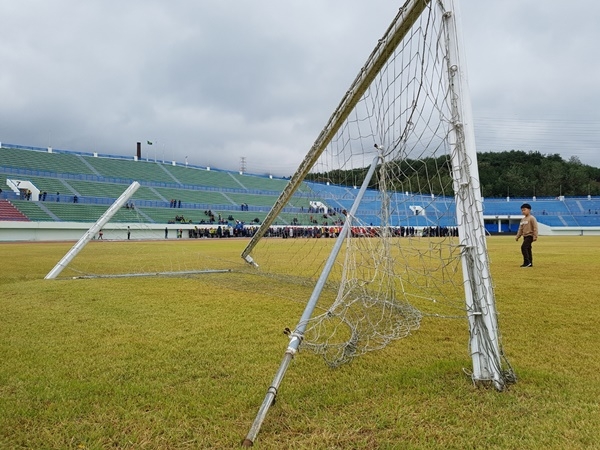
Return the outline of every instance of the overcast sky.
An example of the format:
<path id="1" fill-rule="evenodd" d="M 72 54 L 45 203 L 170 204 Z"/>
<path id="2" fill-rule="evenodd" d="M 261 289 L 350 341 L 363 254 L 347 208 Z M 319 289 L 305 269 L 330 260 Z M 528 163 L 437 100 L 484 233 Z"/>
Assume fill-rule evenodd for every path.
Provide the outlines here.
<path id="1" fill-rule="evenodd" d="M 187 157 L 190 164 L 237 170 L 244 156 L 248 173 L 291 175 L 310 147 L 404 0 L 52 0 L 0 0 L 0 142 L 5 143 L 134 156 L 136 142 L 143 141 L 143 157 L 182 161 Z M 596 0 L 502 0 L 461 0 L 460 4 L 478 151 L 531 150 L 547 154 L 559 153 L 565 160 L 576 155 L 583 163 L 600 167 L 600 3 Z"/>

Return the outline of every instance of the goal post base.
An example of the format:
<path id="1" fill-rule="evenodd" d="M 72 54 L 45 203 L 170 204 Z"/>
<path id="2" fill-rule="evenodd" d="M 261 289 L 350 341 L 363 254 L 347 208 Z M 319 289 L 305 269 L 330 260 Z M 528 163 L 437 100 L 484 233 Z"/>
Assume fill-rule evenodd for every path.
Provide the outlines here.
<path id="1" fill-rule="evenodd" d="M 245 255 L 244 258 L 245 261 L 249 264 L 255 267 L 256 268 L 260 267 L 259 266 L 250 255 Z"/>

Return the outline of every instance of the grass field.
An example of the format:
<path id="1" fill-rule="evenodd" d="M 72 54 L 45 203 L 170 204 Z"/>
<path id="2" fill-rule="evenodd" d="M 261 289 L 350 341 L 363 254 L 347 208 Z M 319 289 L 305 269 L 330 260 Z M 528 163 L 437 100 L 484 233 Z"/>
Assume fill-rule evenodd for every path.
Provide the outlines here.
<path id="1" fill-rule="evenodd" d="M 185 278 L 66 280 L 47 281 L 42 279 L 73 243 L 0 244 L 2 263 L 0 290 L 0 449 L 158 449 L 237 448 L 247 433 L 289 341 L 281 330 L 294 327 L 305 305 L 284 299 L 286 294 L 276 284 L 248 289 L 254 278 L 235 272 Z M 542 237 L 534 244 L 535 268 L 521 270 L 519 244 L 510 237 L 490 237 L 488 242 L 504 349 L 520 381 L 503 392 L 474 387 L 462 370 L 470 368 L 467 320 L 425 318 L 418 331 L 380 351 L 367 354 L 336 370 L 328 368 L 320 357 L 303 351 L 295 358 L 259 434 L 255 447 L 269 449 L 495 449 L 600 449 L 600 237 Z M 205 255 L 236 265 L 246 242 L 241 240 L 198 241 Z"/>

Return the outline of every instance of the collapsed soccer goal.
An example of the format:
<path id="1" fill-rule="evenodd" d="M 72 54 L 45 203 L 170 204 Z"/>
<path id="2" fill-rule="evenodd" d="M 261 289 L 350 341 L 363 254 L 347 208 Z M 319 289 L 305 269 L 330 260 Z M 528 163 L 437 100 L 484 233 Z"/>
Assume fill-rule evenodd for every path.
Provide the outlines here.
<path id="1" fill-rule="evenodd" d="M 58 279 L 121 278 L 163 276 L 189 276 L 201 274 L 230 272 L 230 262 L 216 260 L 205 255 L 201 248 L 200 239 L 188 239 L 202 233 L 202 229 L 187 223 L 156 223 L 138 209 L 132 199 L 140 185 L 136 180 L 113 202 L 89 228 L 83 230 L 82 236 L 46 275 L 44 279 Z"/>
<path id="2" fill-rule="evenodd" d="M 287 331 L 290 343 L 243 445 L 252 446 L 291 360 L 300 348 L 314 350 L 333 368 L 369 351 L 378 349 L 417 330 L 424 316 L 468 318 L 472 361 L 471 381 L 501 390 L 516 379 L 501 347 L 493 287 L 488 261 L 472 117 L 455 0 L 407 0 L 389 26 L 293 176 L 242 255 L 256 273 L 313 288 L 296 328 Z M 310 226 L 290 226 L 282 239 L 264 239 L 272 234 L 280 211 L 295 211 L 290 201 L 298 192 L 310 197 Z"/>

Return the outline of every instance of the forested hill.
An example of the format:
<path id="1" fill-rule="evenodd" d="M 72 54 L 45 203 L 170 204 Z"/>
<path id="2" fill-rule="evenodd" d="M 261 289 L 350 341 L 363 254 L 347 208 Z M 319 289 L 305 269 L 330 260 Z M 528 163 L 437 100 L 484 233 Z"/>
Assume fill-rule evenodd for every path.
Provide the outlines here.
<path id="1" fill-rule="evenodd" d="M 543 197 L 600 195 L 600 168 L 582 164 L 577 157 L 571 157 L 567 162 L 559 154 L 545 155 L 538 152 L 512 151 L 478 153 L 478 165 L 483 197 L 527 197 L 534 196 Z M 424 186 L 431 185 L 435 195 L 452 195 L 450 176 L 450 162 L 444 157 L 421 160 L 402 160 L 389 165 L 389 170 L 394 172 L 392 178 L 397 180 L 398 185 L 391 188 L 400 191 L 409 190 L 407 186 Z M 307 176 L 308 180 L 352 186 L 362 184 L 367 168 L 348 171 L 338 170 L 326 173 L 314 173 Z M 427 174 L 437 173 L 441 168 L 442 172 L 433 181 L 427 178 Z"/>

